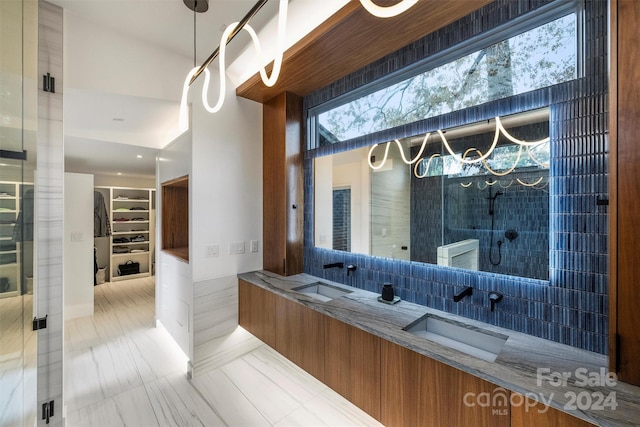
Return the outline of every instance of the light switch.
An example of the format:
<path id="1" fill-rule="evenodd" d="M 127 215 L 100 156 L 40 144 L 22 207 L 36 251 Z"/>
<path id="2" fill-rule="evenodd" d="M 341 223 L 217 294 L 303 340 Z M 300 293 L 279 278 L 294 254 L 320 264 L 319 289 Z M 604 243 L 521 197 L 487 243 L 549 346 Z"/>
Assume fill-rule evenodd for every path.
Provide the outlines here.
<path id="1" fill-rule="evenodd" d="M 251 252 L 258 252 L 258 248 L 259 248 L 258 244 L 258 240 L 251 240 Z"/>
<path id="2" fill-rule="evenodd" d="M 229 244 L 229 253 L 232 254 L 241 254 L 245 253 L 245 244 L 244 240 L 239 242 L 234 242 Z"/>
<path id="3" fill-rule="evenodd" d="M 219 256 L 219 245 L 217 244 L 211 244 L 206 246 L 206 256 L 209 257 L 215 257 Z"/>
<path id="4" fill-rule="evenodd" d="M 74 242 L 79 242 L 83 241 L 83 233 L 81 232 L 71 232 L 71 241 Z"/>

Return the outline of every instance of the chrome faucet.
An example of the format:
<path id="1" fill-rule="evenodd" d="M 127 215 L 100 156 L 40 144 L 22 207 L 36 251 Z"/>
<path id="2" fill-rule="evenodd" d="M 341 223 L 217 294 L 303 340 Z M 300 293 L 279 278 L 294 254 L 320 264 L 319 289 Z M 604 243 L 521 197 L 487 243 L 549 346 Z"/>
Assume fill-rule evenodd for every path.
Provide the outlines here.
<path id="1" fill-rule="evenodd" d="M 473 293 L 473 288 L 471 287 L 465 287 L 462 291 L 457 294 L 454 294 L 453 298 L 454 302 L 458 302 L 464 298 L 466 296 L 471 296 Z"/>

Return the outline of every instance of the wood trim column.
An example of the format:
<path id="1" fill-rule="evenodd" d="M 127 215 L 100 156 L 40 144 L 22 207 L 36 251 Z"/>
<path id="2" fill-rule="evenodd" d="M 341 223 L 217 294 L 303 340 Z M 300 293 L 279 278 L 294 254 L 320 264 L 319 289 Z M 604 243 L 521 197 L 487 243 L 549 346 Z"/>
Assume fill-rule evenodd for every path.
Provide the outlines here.
<path id="1" fill-rule="evenodd" d="M 640 294 L 637 287 L 640 282 L 640 268 L 636 265 L 640 248 L 640 176 L 637 169 L 640 164 L 640 144 L 636 143 L 640 129 L 638 118 L 640 114 L 640 103 L 637 96 L 640 91 L 640 35 L 636 27 L 640 21 L 640 3 L 635 0 L 611 0 L 610 5 L 610 67 L 610 262 L 610 299 L 609 330 L 610 369 L 618 373 L 620 380 L 640 386 L 640 366 L 637 362 L 637 356 L 640 352 L 640 310 Z"/>
<path id="2" fill-rule="evenodd" d="M 303 272 L 303 175 L 302 98 L 292 93 L 283 92 L 265 103 L 263 107 L 263 237 L 264 244 L 263 269 L 286 276 Z"/>

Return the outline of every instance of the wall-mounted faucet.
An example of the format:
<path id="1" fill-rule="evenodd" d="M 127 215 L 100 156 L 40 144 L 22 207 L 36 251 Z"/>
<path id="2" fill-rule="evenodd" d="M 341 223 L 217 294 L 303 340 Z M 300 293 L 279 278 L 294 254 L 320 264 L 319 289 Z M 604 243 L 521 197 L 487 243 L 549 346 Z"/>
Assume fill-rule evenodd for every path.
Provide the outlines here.
<path id="1" fill-rule="evenodd" d="M 357 268 L 357 266 L 353 264 L 348 264 L 346 268 L 347 268 L 347 276 L 351 275 L 350 274 L 350 272 L 355 272 L 355 271 Z"/>
<path id="2" fill-rule="evenodd" d="M 503 295 L 497 292 L 493 291 L 489 292 L 489 298 L 491 306 L 490 308 L 492 313 L 494 311 L 495 305 L 503 299 Z"/>
<path id="3" fill-rule="evenodd" d="M 471 287 L 465 287 L 462 291 L 457 294 L 454 294 L 453 298 L 454 302 L 458 302 L 467 296 L 471 296 L 473 293 L 473 288 Z"/>
<path id="4" fill-rule="evenodd" d="M 336 263 L 324 264 L 323 267 L 324 269 L 335 268 L 344 268 L 344 263 L 342 262 L 334 262 Z"/>

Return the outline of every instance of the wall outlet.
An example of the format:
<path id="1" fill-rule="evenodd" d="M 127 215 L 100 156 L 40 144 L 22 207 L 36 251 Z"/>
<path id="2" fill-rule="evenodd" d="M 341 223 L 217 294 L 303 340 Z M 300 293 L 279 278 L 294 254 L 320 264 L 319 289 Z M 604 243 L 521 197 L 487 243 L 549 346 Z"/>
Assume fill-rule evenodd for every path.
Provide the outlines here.
<path id="1" fill-rule="evenodd" d="M 229 253 L 232 254 L 241 254 L 245 253 L 245 243 L 246 242 L 243 241 L 239 242 L 234 242 L 229 244 Z"/>
<path id="2" fill-rule="evenodd" d="M 219 255 L 219 245 L 217 244 L 210 244 L 206 246 L 206 256 L 209 257 L 218 257 Z"/>
<path id="3" fill-rule="evenodd" d="M 251 240 L 251 252 L 258 252 L 259 248 L 258 244 L 258 240 Z"/>

